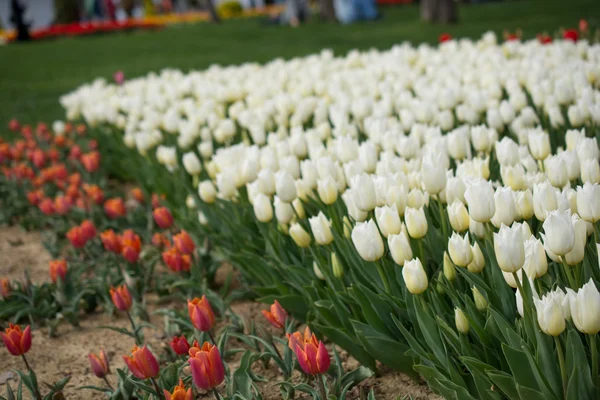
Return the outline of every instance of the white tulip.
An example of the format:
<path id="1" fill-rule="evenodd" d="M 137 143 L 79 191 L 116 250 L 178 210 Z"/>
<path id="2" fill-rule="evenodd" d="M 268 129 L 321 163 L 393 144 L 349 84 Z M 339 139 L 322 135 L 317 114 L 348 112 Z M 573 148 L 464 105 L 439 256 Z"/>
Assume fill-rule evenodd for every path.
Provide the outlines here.
<path id="1" fill-rule="evenodd" d="M 264 195 L 270 196 L 275 193 L 275 177 L 273 171 L 270 169 L 262 169 L 258 174 L 259 189 L 261 193 L 266 194 Z"/>
<path id="2" fill-rule="evenodd" d="M 405 221 L 407 229 L 409 234 L 412 238 L 419 239 L 425 236 L 428 229 L 428 225 L 423 208 L 416 209 L 408 207 L 405 210 Z"/>
<path id="3" fill-rule="evenodd" d="M 569 299 L 572 320 L 579 331 L 586 334 L 594 335 L 600 332 L 600 293 L 596 287 L 592 279 L 575 293 L 572 289 L 567 289 L 567 295 Z"/>
<path id="4" fill-rule="evenodd" d="M 511 188 L 501 187 L 496 190 L 494 195 L 495 213 L 491 220 L 492 224 L 497 228 L 504 224 L 505 225 L 510 226 L 514 221 L 517 215 L 516 204 L 515 205 L 514 193 Z"/>
<path id="5" fill-rule="evenodd" d="M 548 265 L 546 255 L 543 244 L 540 240 L 530 236 L 524 243 L 525 251 L 525 261 L 523 267 L 528 277 L 531 279 L 539 278 L 546 274 L 548 269 Z"/>
<path id="6" fill-rule="evenodd" d="M 545 333 L 552 336 L 558 336 L 563 332 L 566 326 L 565 318 L 562 306 L 562 301 L 563 299 L 561 295 L 555 295 L 554 292 L 549 292 L 540 299 L 534 298 L 534 302 L 537 313 L 537 319 L 541 330 Z"/>
<path id="7" fill-rule="evenodd" d="M 182 160 L 185 170 L 191 175 L 198 175 L 202 172 L 202 167 L 200 161 L 197 156 L 194 152 L 188 152 L 183 155 Z"/>
<path id="8" fill-rule="evenodd" d="M 587 182 L 577 188 L 577 195 L 576 199 L 577 205 L 577 211 L 581 218 L 590 223 L 595 223 L 600 220 L 600 185 L 596 183 L 592 184 Z"/>
<path id="9" fill-rule="evenodd" d="M 522 268 L 525 260 L 525 253 L 523 236 L 523 232 L 520 225 L 513 224 L 510 228 L 506 225 L 502 225 L 498 233 L 494 233 L 494 248 L 497 261 L 499 266 L 504 272 L 511 273 L 515 272 Z"/>
<path id="10" fill-rule="evenodd" d="M 319 212 L 318 216 L 309 218 L 309 221 L 312 232 L 316 242 L 320 245 L 326 245 L 330 244 L 333 240 L 333 236 L 331 230 L 331 221 L 327 219 L 323 213 Z"/>
<path id="11" fill-rule="evenodd" d="M 391 255 L 395 263 L 401 266 L 403 266 L 405 262 L 412 259 L 413 255 L 409 239 L 405 231 L 402 231 L 398 234 L 393 234 L 388 236 L 388 246 L 390 250 Z"/>
<path id="12" fill-rule="evenodd" d="M 333 204 L 337 200 L 338 194 L 338 189 L 335 180 L 330 176 L 328 176 L 324 179 L 319 179 L 317 185 L 318 193 L 321 201 L 327 205 Z"/>
<path id="13" fill-rule="evenodd" d="M 496 212 L 495 208 L 494 191 L 491 183 L 483 180 L 477 180 L 470 183 L 465 192 L 465 198 L 468 204 L 469 214 L 472 219 L 478 222 L 484 223 L 490 221 Z"/>
<path id="14" fill-rule="evenodd" d="M 372 211 L 376 206 L 376 200 L 375 187 L 373 181 L 369 175 L 365 174 L 361 174 L 361 175 L 354 177 L 351 184 L 352 189 L 355 190 L 354 195 L 355 203 L 358 208 L 362 211 L 367 212 Z"/>
<path id="15" fill-rule="evenodd" d="M 292 176 L 289 172 L 283 170 L 279 170 L 275 175 L 275 191 L 281 200 L 288 203 L 293 201 L 297 196 L 297 194 L 295 182 Z"/>
<path id="16" fill-rule="evenodd" d="M 455 325 L 458 332 L 465 335 L 469 333 L 469 323 L 467 318 L 463 311 L 459 308 L 455 308 Z"/>
<path id="17" fill-rule="evenodd" d="M 360 210 L 356 204 L 356 198 L 354 189 L 349 189 L 342 194 L 342 198 L 345 204 L 349 214 L 355 221 L 360 222 L 365 221 L 369 213 Z"/>
<path id="18" fill-rule="evenodd" d="M 217 193 L 216 189 L 213 184 L 211 180 L 206 180 L 199 183 L 198 190 L 199 196 L 202 201 L 208 204 L 214 203 Z"/>
<path id="19" fill-rule="evenodd" d="M 460 267 L 466 267 L 472 262 L 473 258 L 473 254 L 472 252 L 468 233 L 463 237 L 462 237 L 454 231 L 448 243 L 448 251 L 451 258 L 454 264 Z"/>
<path id="20" fill-rule="evenodd" d="M 578 217 L 577 215 L 572 215 L 572 220 L 573 228 L 575 235 L 574 245 L 570 252 L 565 254 L 565 262 L 569 265 L 574 266 L 578 264 L 583 261 L 586 243 L 587 243 L 587 233 L 586 222 Z"/>
<path id="21" fill-rule="evenodd" d="M 301 225 L 297 223 L 294 223 L 290 226 L 289 233 L 292 238 L 297 245 L 302 248 L 305 248 L 309 246 L 311 242 L 311 238 L 310 234 L 303 229 Z"/>
<path id="22" fill-rule="evenodd" d="M 402 275 L 405 282 L 407 288 L 411 293 L 416 295 L 423 293 L 427 289 L 428 285 L 428 279 L 425 271 L 421 263 L 420 259 L 416 258 L 409 261 L 407 261 L 402 269 Z"/>
<path id="23" fill-rule="evenodd" d="M 600 165 L 597 159 L 592 158 L 590 159 L 585 159 L 581 161 L 581 178 L 582 182 L 587 183 L 600 183 Z"/>
<path id="24" fill-rule="evenodd" d="M 270 200 L 265 194 L 259 193 L 254 198 L 253 205 L 255 215 L 258 221 L 265 223 L 270 222 L 273 217 L 273 211 Z"/>
<path id="25" fill-rule="evenodd" d="M 558 188 L 565 186 L 568 181 L 568 172 L 566 163 L 561 155 L 547 157 L 544 161 L 544 164 L 547 177 L 552 185 Z"/>
<path id="26" fill-rule="evenodd" d="M 469 263 L 467 267 L 470 272 L 475 273 L 479 273 L 484 270 L 485 264 L 485 259 L 483 254 L 477 242 L 475 242 L 471 247 L 471 251 L 473 255 L 473 260 Z"/>
<path id="27" fill-rule="evenodd" d="M 543 160 L 549 155 L 551 151 L 550 142 L 550 137 L 547 133 L 540 129 L 532 129 L 528 131 L 528 138 L 529 148 L 532 156 L 537 160 Z"/>
<path id="28" fill-rule="evenodd" d="M 517 214 L 520 218 L 520 219 L 527 220 L 533 217 L 534 214 L 533 197 L 531 190 L 529 189 L 524 191 L 520 191 L 515 193 L 515 202 Z"/>
<path id="29" fill-rule="evenodd" d="M 446 170 L 441 160 L 444 155 L 440 152 L 435 154 L 429 153 L 428 156 L 423 158 L 421 169 L 422 180 L 426 190 L 432 195 L 435 195 L 441 192 L 446 187 Z"/>
<path id="30" fill-rule="evenodd" d="M 383 241 L 375 223 L 372 219 L 366 222 L 360 222 L 356 224 L 352 231 L 351 238 L 352 236 L 352 241 L 359 254 L 365 261 L 369 261 L 371 262 L 376 261 L 381 258 L 384 252 L 384 246 Z"/>
<path id="31" fill-rule="evenodd" d="M 277 219 L 280 224 L 286 224 L 290 222 L 294 216 L 294 210 L 291 204 L 283 202 L 278 196 L 275 196 L 274 201 L 275 215 Z"/>
<path id="32" fill-rule="evenodd" d="M 558 201 L 556 189 L 547 180 L 545 181 L 534 185 L 533 190 L 533 207 L 536 218 L 540 221 L 545 221 L 547 213 L 558 209 Z"/>
<path id="33" fill-rule="evenodd" d="M 453 203 L 448 206 L 447 211 L 451 227 L 454 231 L 459 232 L 463 232 L 469 228 L 469 215 L 467 209 L 463 203 L 456 199 Z"/>
<path id="34" fill-rule="evenodd" d="M 518 148 L 518 144 L 508 137 L 506 136 L 500 141 L 495 143 L 496 156 L 500 165 L 512 165 L 516 164 L 519 160 Z"/>
<path id="35" fill-rule="evenodd" d="M 387 238 L 389 235 L 398 234 L 401 229 L 401 224 L 400 217 L 395 204 L 389 208 L 389 206 L 377 207 L 375 209 L 375 214 L 378 226 L 381 231 L 382 235 Z"/>
<path id="36" fill-rule="evenodd" d="M 552 253 L 558 256 L 563 256 L 572 250 L 575 244 L 575 233 L 570 210 L 560 211 L 556 210 L 549 213 L 543 224 L 543 228 L 545 233 L 544 244 L 548 246 Z"/>

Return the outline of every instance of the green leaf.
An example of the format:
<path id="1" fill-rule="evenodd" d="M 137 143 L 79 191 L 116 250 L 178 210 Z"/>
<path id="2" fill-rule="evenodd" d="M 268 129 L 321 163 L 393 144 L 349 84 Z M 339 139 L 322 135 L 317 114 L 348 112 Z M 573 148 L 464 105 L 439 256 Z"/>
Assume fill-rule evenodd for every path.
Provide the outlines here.
<path id="1" fill-rule="evenodd" d="M 522 400 L 544 400 L 548 398 L 545 396 L 540 392 L 536 390 L 517 384 L 517 390 Z"/>
<path id="2" fill-rule="evenodd" d="M 505 344 L 502 344 L 502 348 L 505 356 L 510 366 L 512 374 L 514 377 L 517 385 L 518 385 L 536 390 L 540 389 L 538 382 L 533 372 L 527 356 L 524 351 L 515 349 Z"/>
<path id="3" fill-rule="evenodd" d="M 249 372 L 252 362 L 253 353 L 249 350 L 244 353 L 241 360 L 240 365 L 233 375 L 233 394 L 238 393 L 248 399 L 252 399 L 252 393 L 251 389 L 252 385 L 252 380 Z"/>
<path id="4" fill-rule="evenodd" d="M 175 363 L 170 363 L 166 368 L 162 369 L 160 376 L 161 383 L 163 388 L 171 391 L 178 383 L 178 365 Z"/>
<path id="5" fill-rule="evenodd" d="M 501 371 L 488 371 L 487 374 L 492 382 L 502 391 L 507 398 L 512 399 L 518 399 L 519 395 L 517 391 L 516 384 L 514 379 L 511 375 Z"/>
<path id="6" fill-rule="evenodd" d="M 373 328 L 387 336 L 394 338 L 397 335 L 392 331 L 395 327 L 391 316 L 394 310 L 379 296 L 372 292 L 363 285 L 357 284 L 357 285 L 349 289 L 349 291 L 354 297 L 360 306 L 367 323 L 373 327 Z"/>
<path id="7" fill-rule="evenodd" d="M 92 390 L 109 393 L 113 391 L 112 390 L 106 387 L 101 387 L 90 385 L 85 385 L 87 386 L 82 386 L 77 388 L 77 390 L 83 390 L 85 389 Z"/>
<path id="8" fill-rule="evenodd" d="M 568 376 L 567 381 L 567 398 L 594 398 L 594 385 L 592 379 L 589 362 L 588 361 L 585 348 L 580 335 L 574 328 L 570 327 L 567 333 L 566 350 L 565 348 L 566 358 L 565 363 Z"/>
<path id="9" fill-rule="evenodd" d="M 348 333 L 340 329 L 336 329 L 335 327 L 330 327 L 315 323 L 310 325 L 324 334 L 328 338 L 352 355 L 357 361 L 371 369 L 375 369 L 376 365 L 374 357 L 361 345 L 359 340 L 355 337 L 351 337 Z"/>
<path id="10" fill-rule="evenodd" d="M 98 328 L 102 329 L 106 329 L 118 332 L 119 333 L 132 337 L 135 337 L 135 334 L 127 329 L 126 328 L 122 328 L 109 326 L 99 326 Z"/>
<path id="11" fill-rule="evenodd" d="M 360 366 L 354 370 L 347 373 L 342 377 L 341 382 L 342 387 L 350 389 L 350 388 L 366 379 L 367 379 L 374 375 L 374 371 L 362 366 Z"/>
<path id="12" fill-rule="evenodd" d="M 470 357 L 460 357 L 461 361 L 467 366 L 472 375 L 479 394 L 479 398 L 483 400 L 500 400 L 501 396 L 496 392 L 492 391 L 492 382 L 486 373 L 489 371 L 494 371 L 495 368 L 478 360 L 478 359 Z"/>

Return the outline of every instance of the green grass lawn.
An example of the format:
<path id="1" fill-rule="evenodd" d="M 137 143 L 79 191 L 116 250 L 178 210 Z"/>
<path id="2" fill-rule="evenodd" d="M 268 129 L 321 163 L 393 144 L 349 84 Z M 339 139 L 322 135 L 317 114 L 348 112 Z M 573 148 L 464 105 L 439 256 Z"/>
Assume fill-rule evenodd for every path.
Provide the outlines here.
<path id="1" fill-rule="evenodd" d="M 460 23 L 452 26 L 435 25 L 419 22 L 418 5 L 382 8 L 382 20 L 345 26 L 312 22 L 297 29 L 277 26 L 263 26 L 258 19 L 228 21 L 218 26 L 206 23 L 171 26 L 159 32 L 136 32 L 97 37 L 61 39 L 37 43 L 19 44 L 0 47 L 0 126 L 4 126 L 12 116 L 27 122 L 50 121 L 64 117 L 58 101 L 59 96 L 97 77 L 111 78 L 114 71 L 122 69 L 129 78 L 167 67 L 176 67 L 184 70 L 204 68 L 213 63 L 228 64 L 252 61 L 264 62 L 277 57 L 290 57 L 309 54 L 324 48 L 331 48 L 339 53 L 354 48 L 364 49 L 374 47 L 383 49 L 403 41 L 435 43 L 440 33 L 447 32 L 455 36 L 477 37 L 487 30 L 494 30 L 500 34 L 504 29 L 513 30 L 520 27 L 527 39 L 544 30 L 553 32 L 562 27 L 575 27 L 581 17 L 592 21 L 600 19 L 600 0 L 524 0 L 460 6 Z"/>

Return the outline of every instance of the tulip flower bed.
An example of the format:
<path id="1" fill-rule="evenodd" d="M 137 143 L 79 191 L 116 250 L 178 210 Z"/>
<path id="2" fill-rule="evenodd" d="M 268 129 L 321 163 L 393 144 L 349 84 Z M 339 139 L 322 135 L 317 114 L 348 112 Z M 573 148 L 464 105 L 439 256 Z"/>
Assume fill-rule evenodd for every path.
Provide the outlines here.
<path id="1" fill-rule="evenodd" d="M 446 39 L 439 47 L 399 45 L 388 51 L 351 52 L 339 58 L 327 51 L 303 58 L 189 72 L 166 70 L 117 85 L 98 80 L 61 98 L 68 119 L 86 121 L 115 172 L 137 179 L 146 190 L 167 194 L 166 203 L 172 208 L 190 207 L 174 218 L 188 231 L 208 238 L 213 256 L 231 261 L 265 303 L 276 300 L 295 317 L 340 346 L 368 368 L 375 369 L 377 361 L 408 374 L 423 376 L 433 390 L 450 399 L 598 398 L 599 387 L 597 334 L 600 330 L 599 258 L 600 180 L 600 46 L 578 38 L 583 31 L 552 42 L 547 40 L 498 42 L 493 32 L 476 41 Z"/>
<path id="2" fill-rule="evenodd" d="M 50 128 L 44 124 L 21 127 L 15 119 L 9 126 L 22 137 L 12 143 L 0 141 L 0 201 L 2 222 L 43 231 L 43 244 L 11 228 L 0 236 L 4 263 L 0 283 L 0 314 L 3 348 L 1 352 L 3 399 L 97 398 L 126 399 L 136 398 L 185 399 L 212 397 L 219 399 L 331 398 L 360 397 L 374 399 L 382 382 L 373 380 L 374 371 L 360 365 L 344 351 L 325 343 L 291 316 L 276 300 L 268 307 L 254 303 L 247 287 L 236 279 L 212 250 L 210 238 L 181 229 L 172 214 L 183 216 L 192 205 L 168 209 L 165 196 L 135 188 L 125 191 L 122 186 L 108 179 L 106 160 L 85 125 L 57 122 Z M 431 394 L 417 385 L 404 384 L 404 391 L 390 383 L 393 393 Z M 23 245 L 30 254 L 12 256 Z M 390 373 L 388 381 L 401 378 Z M 88 377 L 81 376 L 86 368 Z"/>

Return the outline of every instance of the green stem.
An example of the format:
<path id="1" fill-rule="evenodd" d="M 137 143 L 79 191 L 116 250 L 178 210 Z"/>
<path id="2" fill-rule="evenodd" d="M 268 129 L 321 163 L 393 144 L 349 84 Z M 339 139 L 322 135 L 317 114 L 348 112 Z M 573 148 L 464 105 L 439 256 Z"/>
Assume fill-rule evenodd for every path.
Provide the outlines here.
<path id="1" fill-rule="evenodd" d="M 110 390 L 114 392 L 114 388 L 113 387 L 107 379 L 106 377 L 103 377 L 103 379 L 106 384 Z"/>
<path id="2" fill-rule="evenodd" d="M 571 288 L 571 289 L 576 290 L 578 289 L 578 286 L 577 286 L 571 270 L 571 268 L 566 262 L 564 256 L 562 258 L 562 263 L 564 267 L 569 284 Z"/>
<path id="3" fill-rule="evenodd" d="M 163 400 L 164 398 L 164 397 L 163 393 L 158 384 L 154 378 L 150 378 L 151 381 L 155 389 L 156 393 L 156 398 L 159 400 Z"/>
<path id="4" fill-rule="evenodd" d="M 592 379 L 596 387 L 600 386 L 599 385 L 598 378 L 598 355 L 597 342 L 595 334 L 589 334 L 590 342 L 591 357 L 592 369 Z"/>
<path id="5" fill-rule="evenodd" d="M 321 399 L 322 400 L 327 400 L 327 394 L 324 383 L 323 384 L 323 379 L 321 375 L 317 375 L 316 377 L 317 385 Z"/>
<path id="6" fill-rule="evenodd" d="M 139 337 L 139 333 L 135 323 L 129 311 L 126 311 L 126 314 L 130 322 L 134 335 L 136 343 L 136 345 L 141 345 L 143 344 L 141 338 Z"/>
<path id="7" fill-rule="evenodd" d="M 213 389 L 212 391 L 214 396 L 216 400 L 221 400 L 222 398 L 221 396 L 216 389 Z"/>
<path id="8" fill-rule="evenodd" d="M 563 390 L 563 395 L 564 399 L 566 399 L 567 381 L 567 373 L 565 365 L 564 355 L 560 341 L 560 340 L 558 336 L 554 336 L 555 345 L 556 345 L 559 362 L 560 372 L 561 370 L 561 375 Z"/>
<path id="9" fill-rule="evenodd" d="M 36 384 L 30 389 L 32 389 L 37 400 L 41 400 L 42 398 L 39 391 L 37 384 Z M 22 358 L 25 364 L 30 375 L 30 377 L 33 372 L 33 371 L 28 362 L 26 358 L 25 354 L 22 354 Z"/>
<path id="10" fill-rule="evenodd" d="M 437 202 L 438 203 L 441 223 L 442 225 L 442 231 L 444 239 L 444 247 L 448 246 L 447 245 L 448 235 L 448 230 L 444 211 L 442 202 L 441 201 L 438 196 L 436 203 Z"/>
<path id="11" fill-rule="evenodd" d="M 381 261 L 379 260 L 375 262 L 376 266 L 381 279 L 384 286 L 385 292 L 390 295 L 390 286 L 383 266 Z"/>
<path id="12" fill-rule="evenodd" d="M 211 331 L 210 330 L 208 331 L 207 332 L 212 342 L 216 347 L 217 343 Z"/>
<path id="13" fill-rule="evenodd" d="M 512 272 L 512 274 L 516 283 L 518 289 L 520 293 L 523 300 L 523 308 L 524 314 L 528 313 L 530 311 L 529 304 L 529 300 L 526 295 L 523 288 L 517 273 L 516 272 Z"/>
<path id="14" fill-rule="evenodd" d="M 417 239 L 418 243 L 419 251 L 419 256 L 422 263 L 426 269 L 425 254 L 423 242 L 423 238 L 419 238 L 421 239 Z"/>

